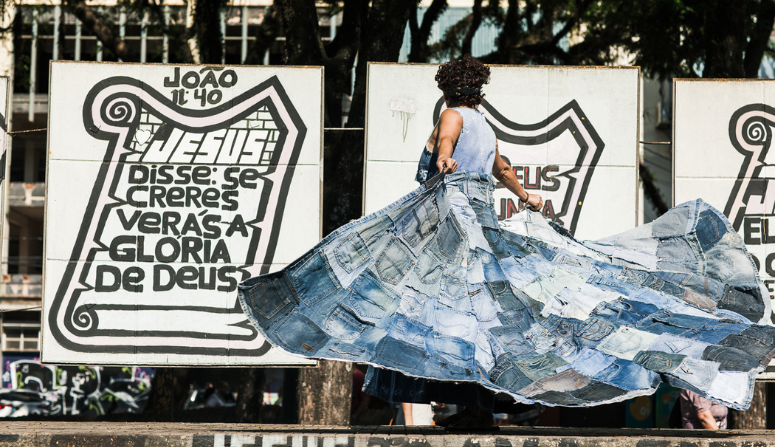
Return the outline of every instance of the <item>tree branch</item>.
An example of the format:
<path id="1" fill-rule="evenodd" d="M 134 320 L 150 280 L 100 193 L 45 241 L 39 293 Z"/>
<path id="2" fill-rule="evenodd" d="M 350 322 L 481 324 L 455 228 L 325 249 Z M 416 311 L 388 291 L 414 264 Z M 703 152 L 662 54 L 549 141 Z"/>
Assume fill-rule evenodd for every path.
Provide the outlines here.
<path id="1" fill-rule="evenodd" d="M 462 47 L 462 55 L 471 54 L 473 39 L 481 24 L 482 20 L 482 0 L 475 0 L 472 9 L 472 16 L 471 23 L 463 40 Z"/>
<path id="2" fill-rule="evenodd" d="M 577 6 L 576 10 L 571 18 L 563 27 L 558 33 L 556 33 L 552 39 L 552 44 L 557 45 L 563 37 L 565 37 L 578 23 L 580 19 L 587 10 L 592 2 L 592 0 L 581 0 L 576 2 Z"/>
<path id="3" fill-rule="evenodd" d="M 418 28 L 417 21 L 417 8 L 415 6 L 410 14 L 409 19 L 411 42 L 411 47 L 409 57 L 409 62 L 427 62 L 429 55 L 428 41 L 433 25 L 438 19 L 443 11 L 447 8 L 448 4 L 447 0 L 433 0 L 428 8 L 425 12 L 421 23 Z"/>
<path id="4" fill-rule="evenodd" d="M 102 42 L 103 46 L 111 51 L 119 58 L 124 60 L 128 59 L 128 48 L 125 42 L 115 35 L 111 29 L 107 25 L 84 0 L 66 0 L 66 4 L 77 18 L 82 22 L 84 26 L 93 31 L 98 39 Z"/>
<path id="5" fill-rule="evenodd" d="M 183 38 L 181 39 L 183 33 L 172 33 L 171 27 L 165 22 L 165 15 L 163 7 L 163 0 L 156 4 L 153 0 L 142 0 L 140 4 L 142 9 L 147 8 L 149 9 L 160 29 L 162 33 L 167 35 L 172 41 L 172 48 L 177 48 L 182 50 L 182 55 L 185 63 L 193 63 L 194 61 L 190 48 Z"/>

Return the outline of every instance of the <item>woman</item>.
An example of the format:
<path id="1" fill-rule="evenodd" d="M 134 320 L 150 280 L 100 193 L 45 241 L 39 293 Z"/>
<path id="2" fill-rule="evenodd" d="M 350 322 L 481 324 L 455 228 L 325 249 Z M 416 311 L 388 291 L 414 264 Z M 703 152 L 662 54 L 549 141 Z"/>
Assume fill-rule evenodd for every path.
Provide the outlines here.
<path id="1" fill-rule="evenodd" d="M 274 344 L 301 356 L 367 363 L 390 373 L 369 374 L 365 388 L 368 393 L 393 401 L 428 402 L 433 387 L 443 387 L 448 395 L 434 398 L 444 403 L 460 397 L 489 410 L 496 400 L 549 405 L 586 406 L 615 402 L 652 392 L 662 382 L 690 390 L 736 409 L 748 408 L 755 375 L 770 361 L 775 345 L 775 329 L 765 325 L 770 313 L 768 295 L 742 242 L 723 215 L 700 200 L 678 206 L 654 222 L 608 239 L 582 243 L 535 211 L 526 210 L 499 224 L 493 209 L 494 175 L 533 210 L 542 207 L 540 197 L 527 194 L 498 154 L 496 138 L 475 106 L 482 100 L 481 86 L 488 81 L 489 70 L 471 57 L 443 64 L 436 78 L 450 109 L 444 111 L 421 163 L 417 177 L 428 180 L 421 187 L 386 208 L 339 228 L 297 261 L 277 273 L 249 279 L 240 286 L 240 300 L 251 321 Z M 444 386 L 458 384 L 452 391 Z"/>

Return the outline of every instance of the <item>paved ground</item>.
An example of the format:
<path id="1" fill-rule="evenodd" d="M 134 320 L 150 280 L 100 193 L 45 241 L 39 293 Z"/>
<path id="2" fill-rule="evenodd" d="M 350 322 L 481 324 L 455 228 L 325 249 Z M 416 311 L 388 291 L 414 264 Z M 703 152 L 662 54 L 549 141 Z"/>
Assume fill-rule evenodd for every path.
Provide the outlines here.
<path id="1" fill-rule="evenodd" d="M 122 446 L 241 447 L 513 447 L 596 447 L 601 446 L 674 447 L 754 447 L 775 446 L 775 430 L 713 432 L 705 431 L 618 429 L 595 429 L 511 427 L 488 433 L 448 433 L 441 428 L 390 426 L 346 428 L 284 425 L 152 423 L 25 422 L 9 421 L 0 423 L 0 446 L 11 445 L 22 447 L 54 446 L 61 447 L 86 446 Z"/>

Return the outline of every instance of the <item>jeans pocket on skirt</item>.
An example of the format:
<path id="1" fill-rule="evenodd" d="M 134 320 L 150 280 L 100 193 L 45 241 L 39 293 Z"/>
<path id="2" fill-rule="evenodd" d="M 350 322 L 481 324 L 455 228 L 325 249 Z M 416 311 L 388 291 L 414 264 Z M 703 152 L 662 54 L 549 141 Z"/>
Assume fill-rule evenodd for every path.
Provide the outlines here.
<path id="1" fill-rule="evenodd" d="M 378 274 L 381 279 L 389 284 L 396 285 L 400 282 L 413 265 L 414 261 L 411 255 L 398 239 L 393 238 L 385 249 L 379 256 L 375 266 Z"/>
<path id="2" fill-rule="evenodd" d="M 360 236 L 357 232 L 353 232 L 334 249 L 334 254 L 338 263 L 346 272 L 350 273 L 359 268 L 372 259 L 368 249 Z"/>
<path id="3" fill-rule="evenodd" d="M 287 273 L 297 295 L 306 305 L 311 306 L 318 302 L 338 289 L 339 286 L 322 252 L 317 251 L 299 265 L 291 267 Z"/>
<path id="4" fill-rule="evenodd" d="M 338 306 L 327 316 L 324 322 L 324 327 L 326 332 L 333 337 L 342 340 L 352 340 L 360 336 L 366 328 L 365 324 L 360 322 L 352 315 L 343 308 Z"/>
<path id="5" fill-rule="evenodd" d="M 322 330 L 310 319 L 295 309 L 272 331 L 276 338 L 280 343 L 283 348 L 291 352 L 312 355 L 323 345 L 329 340 L 329 336 Z"/>

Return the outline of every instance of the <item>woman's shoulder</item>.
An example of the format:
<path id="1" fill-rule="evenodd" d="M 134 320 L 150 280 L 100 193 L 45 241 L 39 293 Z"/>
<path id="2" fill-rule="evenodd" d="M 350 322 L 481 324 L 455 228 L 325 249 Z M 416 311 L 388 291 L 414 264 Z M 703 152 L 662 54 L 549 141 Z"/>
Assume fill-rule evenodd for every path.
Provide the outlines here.
<path id="1" fill-rule="evenodd" d="M 441 113 L 440 118 L 443 121 L 449 121 L 462 123 L 463 119 L 463 114 L 456 108 L 447 108 Z"/>

